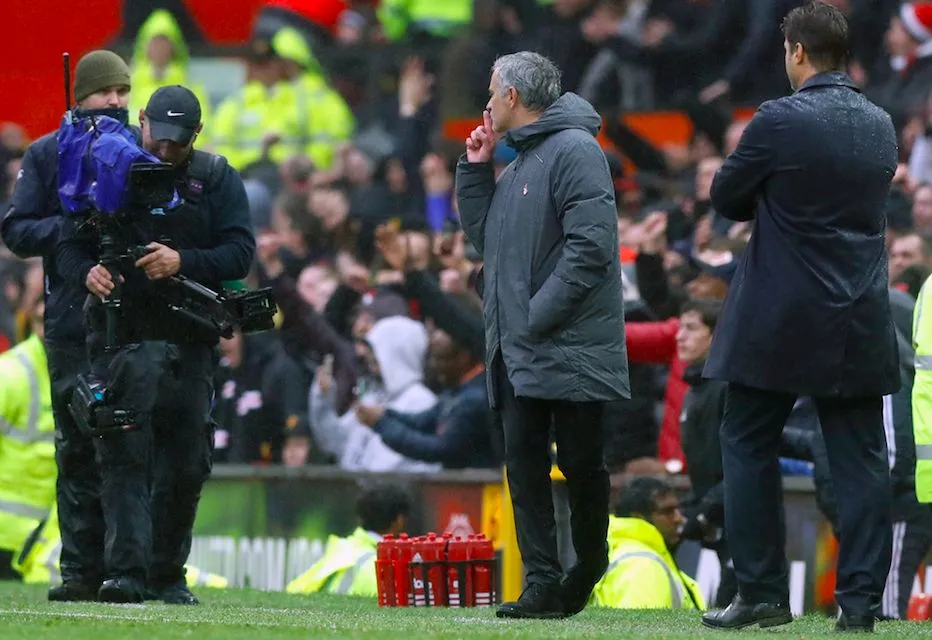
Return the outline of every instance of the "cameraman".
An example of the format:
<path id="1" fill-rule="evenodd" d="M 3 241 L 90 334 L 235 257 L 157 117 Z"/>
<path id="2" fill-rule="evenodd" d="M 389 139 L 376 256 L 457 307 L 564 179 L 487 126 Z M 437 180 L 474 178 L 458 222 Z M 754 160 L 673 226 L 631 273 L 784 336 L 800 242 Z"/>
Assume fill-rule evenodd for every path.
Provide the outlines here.
<path id="1" fill-rule="evenodd" d="M 208 419 L 213 391 L 214 348 L 219 336 L 172 312 L 164 298 L 169 277 L 179 274 L 219 292 L 222 281 L 245 278 L 256 251 L 245 191 L 239 176 L 222 157 L 192 150 L 201 125 L 200 103 L 191 91 L 178 85 L 159 88 L 139 115 L 144 149 L 175 167 L 175 186 L 185 203 L 172 211 L 127 223 L 138 240 L 147 240 L 147 254 L 124 268 L 121 276 L 122 304 L 119 313 L 117 352 L 104 350 L 106 308 L 101 302 L 115 291 L 111 272 L 100 263 L 97 239 L 76 234 L 75 224 L 66 224 L 58 250 L 60 270 L 76 282 L 82 282 L 93 295 L 87 312 L 90 370 L 108 385 L 114 406 L 134 412 L 135 428 L 94 439 L 101 464 L 103 508 L 108 531 L 105 561 L 108 576 L 99 593 L 99 600 L 114 602 L 140 602 L 146 589 L 166 603 L 195 604 L 199 602 L 186 587 L 184 565 L 190 550 L 192 530 L 201 489 L 211 470 L 211 432 Z M 165 222 L 154 237 L 150 225 L 155 218 Z M 171 241 L 152 242 L 166 234 Z M 151 498 L 148 479 L 152 475 Z"/>
<path id="2" fill-rule="evenodd" d="M 56 131 L 37 139 L 26 151 L 7 213 L 0 222 L 0 234 L 8 248 L 21 258 L 42 256 L 46 276 L 44 329 L 55 426 L 56 461 L 58 469 L 56 492 L 62 544 L 60 562 L 63 583 L 49 588 L 48 597 L 51 601 L 95 600 L 104 575 L 103 552 L 105 527 L 100 504 L 100 480 L 92 440 L 79 431 L 68 409 L 77 375 L 88 369 L 80 311 L 86 292 L 83 283 L 67 282 L 56 267 L 55 250 L 63 218 L 58 193 L 58 145 Z M 77 106 L 81 111 L 106 113 L 126 123 L 131 74 L 124 61 L 112 51 L 98 50 L 82 56 L 75 69 L 74 96 Z"/>

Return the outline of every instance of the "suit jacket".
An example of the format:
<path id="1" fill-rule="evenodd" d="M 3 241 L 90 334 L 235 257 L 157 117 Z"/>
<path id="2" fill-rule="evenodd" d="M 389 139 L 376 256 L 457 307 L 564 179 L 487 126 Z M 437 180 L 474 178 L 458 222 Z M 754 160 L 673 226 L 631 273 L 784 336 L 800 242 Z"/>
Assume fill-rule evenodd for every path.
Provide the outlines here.
<path id="1" fill-rule="evenodd" d="M 811 77 L 794 95 L 763 103 L 749 124 L 736 150 L 730 155 L 713 180 L 711 199 L 715 210 L 731 220 L 753 220 L 752 236 L 731 284 L 703 375 L 756 388 L 820 397 L 886 396 L 900 388 L 898 355 L 889 299 L 884 206 L 897 163 L 896 135 L 889 115 L 864 97 L 844 73 L 830 72 Z"/>

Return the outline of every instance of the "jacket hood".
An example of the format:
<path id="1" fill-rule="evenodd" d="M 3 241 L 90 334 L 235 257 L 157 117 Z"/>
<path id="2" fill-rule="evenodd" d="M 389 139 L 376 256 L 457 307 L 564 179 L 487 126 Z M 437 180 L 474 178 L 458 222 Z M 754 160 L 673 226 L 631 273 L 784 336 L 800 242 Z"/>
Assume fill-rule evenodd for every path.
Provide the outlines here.
<path id="1" fill-rule="evenodd" d="M 150 41 L 157 36 L 165 36 L 171 41 L 174 51 L 173 62 L 182 65 L 186 65 L 189 59 L 189 53 L 181 30 L 177 22 L 170 12 L 160 9 L 153 12 L 146 20 L 141 27 L 134 44 L 132 65 L 148 64 L 146 53 Z"/>
<path id="2" fill-rule="evenodd" d="M 614 551 L 619 545 L 629 542 L 636 542 L 642 544 L 659 555 L 671 564 L 674 564 L 672 556 L 658 529 L 653 525 L 645 520 L 638 518 L 626 518 L 609 516 L 608 539 L 611 554 L 614 555 Z"/>
<path id="3" fill-rule="evenodd" d="M 422 324 L 407 317 L 393 316 L 376 322 L 366 337 L 380 368 L 383 383 L 389 398 L 393 398 L 413 384 L 422 382 L 424 365 L 428 344 L 428 338 L 426 330 Z"/>
<path id="4" fill-rule="evenodd" d="M 506 134 L 506 140 L 508 145 L 520 151 L 527 148 L 542 138 L 567 129 L 580 129 L 589 133 L 594 136 L 599 132 L 601 125 L 601 118 L 589 102 L 572 92 L 566 92 L 551 105 L 547 108 L 535 122 L 510 131 Z"/>

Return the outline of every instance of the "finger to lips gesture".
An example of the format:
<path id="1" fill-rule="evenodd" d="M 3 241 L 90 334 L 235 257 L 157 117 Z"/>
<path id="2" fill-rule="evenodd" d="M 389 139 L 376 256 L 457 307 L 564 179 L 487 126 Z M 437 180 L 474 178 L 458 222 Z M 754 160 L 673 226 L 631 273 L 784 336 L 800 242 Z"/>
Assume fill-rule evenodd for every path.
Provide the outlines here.
<path id="1" fill-rule="evenodd" d="M 468 162 L 489 162 L 493 159 L 495 144 L 495 137 L 490 112 L 487 110 L 483 110 L 483 124 L 475 129 L 466 140 L 466 154 Z"/>

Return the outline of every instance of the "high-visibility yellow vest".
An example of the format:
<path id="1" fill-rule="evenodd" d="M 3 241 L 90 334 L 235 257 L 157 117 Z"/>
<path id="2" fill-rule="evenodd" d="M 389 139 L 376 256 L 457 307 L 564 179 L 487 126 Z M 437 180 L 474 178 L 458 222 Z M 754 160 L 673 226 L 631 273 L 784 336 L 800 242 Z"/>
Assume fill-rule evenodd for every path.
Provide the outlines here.
<path id="1" fill-rule="evenodd" d="M 349 107 L 341 95 L 326 82 L 325 78 L 315 73 L 303 73 L 294 82 L 299 112 L 298 121 L 303 124 L 300 136 L 304 143 L 304 151 L 318 169 L 326 170 L 330 168 L 334 162 L 336 149 L 338 145 L 351 139 L 355 129 L 355 119 Z"/>
<path id="2" fill-rule="evenodd" d="M 201 108 L 201 119 L 206 130 L 211 121 L 211 105 L 208 97 L 202 86 L 190 83 L 187 72 L 190 56 L 181 29 L 170 12 L 163 8 L 152 12 L 140 28 L 135 42 L 131 64 L 131 90 L 128 108 L 131 122 L 135 122 L 141 109 L 144 109 L 154 91 L 162 86 L 183 85 L 190 89 L 197 97 Z M 159 77 L 148 57 L 148 48 L 151 40 L 158 36 L 164 36 L 172 43 L 173 57 Z"/>
<path id="3" fill-rule="evenodd" d="M 57 474 L 54 441 L 54 422 L 51 406 L 50 384 L 43 342 L 35 335 L 0 356 L 0 548 L 19 553 L 29 537 L 49 514 L 49 507 L 55 500 L 55 483 Z"/>
<path id="4" fill-rule="evenodd" d="M 192 565 L 185 565 L 186 575 L 186 583 L 189 588 L 200 586 L 211 588 L 229 588 L 229 582 L 226 578 L 220 575 L 204 571 Z"/>
<path id="5" fill-rule="evenodd" d="M 917 499 L 924 503 L 932 502 L 932 298 L 931 276 L 922 286 L 914 309 L 913 326 L 913 339 L 915 350 L 915 375 L 912 391 L 913 426 L 916 454 L 915 482 Z"/>
<path id="6" fill-rule="evenodd" d="M 610 562 L 605 574 L 593 590 L 591 601 L 598 606 L 631 609 L 705 609 L 705 603 L 697 583 L 678 569 L 660 533 L 654 525 L 640 518 L 620 518 L 612 516 L 609 521 L 608 541 Z"/>
<path id="7" fill-rule="evenodd" d="M 296 594 L 305 594 L 323 592 L 335 594 L 377 597 L 376 564 L 377 537 L 360 527 L 349 536 L 345 538 L 330 536 L 322 557 L 303 574 L 287 585 L 286 592 Z"/>
<path id="8" fill-rule="evenodd" d="M 268 156 L 271 161 L 277 164 L 298 153 L 304 153 L 307 144 L 305 132 L 306 126 L 298 106 L 298 97 L 296 88 L 292 83 L 280 82 L 269 89 L 257 81 L 251 81 L 219 105 L 208 135 L 203 141 L 214 152 L 226 157 L 230 165 L 239 171 L 260 160 L 262 155 L 262 139 L 267 134 L 277 134 L 281 140 L 270 147 Z"/>
<path id="9" fill-rule="evenodd" d="M 30 540 L 28 548 L 24 549 L 14 560 L 13 566 L 22 576 L 24 583 L 31 584 L 58 584 L 61 580 L 60 568 L 61 538 L 56 506 L 53 501 L 50 514 L 35 537 Z M 186 565 L 186 582 L 189 587 L 202 586 L 213 588 L 225 588 L 229 586 L 228 580 L 222 576 L 204 571 L 192 565 Z"/>
<path id="10" fill-rule="evenodd" d="M 410 24 L 425 32 L 437 37 L 451 37 L 471 23 L 473 15 L 473 0 L 444 0 L 440 2 L 436 0 L 381 0 L 377 12 L 377 16 L 387 37 L 394 41 L 403 39 L 409 31 Z"/>

